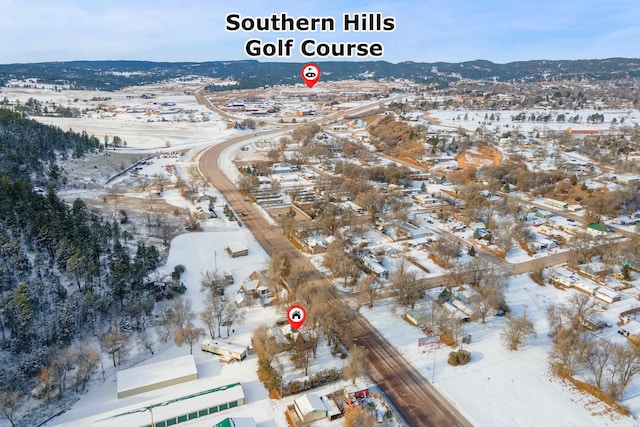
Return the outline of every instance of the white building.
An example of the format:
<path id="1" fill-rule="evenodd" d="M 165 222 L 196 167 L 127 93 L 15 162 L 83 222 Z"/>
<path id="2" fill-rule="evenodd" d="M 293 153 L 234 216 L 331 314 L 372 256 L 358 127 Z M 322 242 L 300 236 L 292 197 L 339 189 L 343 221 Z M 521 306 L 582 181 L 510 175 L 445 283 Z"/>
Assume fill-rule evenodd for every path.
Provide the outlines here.
<path id="1" fill-rule="evenodd" d="M 312 393 L 308 393 L 294 401 L 295 410 L 300 419 L 305 423 L 309 423 L 327 418 L 328 414 L 328 410 L 322 400 L 316 395 Z"/>

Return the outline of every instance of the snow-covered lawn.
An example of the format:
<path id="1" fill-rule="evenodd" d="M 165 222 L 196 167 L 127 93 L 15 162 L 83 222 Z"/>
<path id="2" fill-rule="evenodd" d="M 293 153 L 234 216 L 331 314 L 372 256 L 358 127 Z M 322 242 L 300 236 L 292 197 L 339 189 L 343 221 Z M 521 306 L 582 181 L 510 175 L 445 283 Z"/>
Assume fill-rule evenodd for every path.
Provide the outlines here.
<path id="1" fill-rule="evenodd" d="M 552 344 L 547 334 L 548 330 L 545 308 L 548 304 L 568 298 L 572 292 L 562 292 L 550 286 L 541 287 L 535 284 L 526 275 L 510 278 L 506 296 L 507 302 L 515 314 L 522 315 L 526 307 L 527 317 L 534 322 L 537 335 L 517 351 L 509 351 L 501 339 L 500 333 L 503 327 L 504 318 L 490 316 L 485 324 L 474 322 L 465 324 L 464 333 L 472 336 L 471 343 L 462 347 L 471 352 L 471 361 L 466 365 L 454 367 L 447 363 L 448 353 L 453 349 L 444 346 L 426 351 L 418 350 L 418 338 L 425 336 L 420 330 L 402 319 L 403 310 L 394 308 L 391 300 L 378 301 L 373 309 L 362 308 L 361 312 L 422 374 L 430 382 L 435 381 L 435 387 L 451 401 L 474 426 L 544 426 L 635 426 L 635 419 L 615 414 L 594 398 L 579 392 L 552 375 L 549 368 L 548 354 Z M 637 378 L 627 391 L 627 398 L 623 403 L 637 416 L 640 409 Z M 611 340 L 617 339 L 616 328 L 608 328 L 603 332 Z M 615 313 L 605 313 L 608 324 L 615 317 Z"/>

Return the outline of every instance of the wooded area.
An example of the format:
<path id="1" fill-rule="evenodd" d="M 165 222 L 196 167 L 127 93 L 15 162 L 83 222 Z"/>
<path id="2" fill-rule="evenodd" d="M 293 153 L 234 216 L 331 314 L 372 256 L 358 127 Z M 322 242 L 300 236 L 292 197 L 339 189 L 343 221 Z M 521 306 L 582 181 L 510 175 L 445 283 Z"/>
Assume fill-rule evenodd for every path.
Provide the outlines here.
<path id="1" fill-rule="evenodd" d="M 108 337 L 118 335 L 122 338 L 133 328 L 144 329 L 156 300 L 146 281 L 146 275 L 157 267 L 160 257 L 157 249 L 134 240 L 130 234 L 122 231 L 117 221 L 107 221 L 89 210 L 84 202 L 77 200 L 70 206 L 58 197 L 55 189 L 64 184 L 64 177 L 56 160 L 70 156 L 78 157 L 103 149 L 96 138 L 43 125 L 16 113 L 0 110 L 0 256 L 0 391 L 5 407 L 10 408 L 21 394 L 25 394 L 38 383 L 44 384 L 45 394 L 49 399 L 55 387 L 58 396 L 62 396 L 68 383 L 74 382 L 76 391 L 83 390 L 87 382 L 97 370 L 97 350 L 85 344 L 91 336 L 98 338 L 108 352 Z M 123 342 L 120 338 L 115 346 L 120 348 Z M 72 371 L 73 379 L 67 376 Z"/>

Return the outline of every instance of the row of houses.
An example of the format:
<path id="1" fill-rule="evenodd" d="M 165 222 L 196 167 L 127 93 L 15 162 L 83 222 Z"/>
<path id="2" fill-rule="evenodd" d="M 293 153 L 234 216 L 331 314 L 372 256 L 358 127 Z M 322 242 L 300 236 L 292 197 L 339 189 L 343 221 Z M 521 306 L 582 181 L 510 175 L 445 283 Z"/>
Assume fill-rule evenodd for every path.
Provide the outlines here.
<path id="1" fill-rule="evenodd" d="M 573 275 L 568 276 L 556 271 L 549 276 L 549 280 L 553 283 L 559 286 L 576 289 L 589 295 L 608 303 L 613 303 L 620 300 L 622 296 L 616 291 L 605 286 L 601 286 Z"/>

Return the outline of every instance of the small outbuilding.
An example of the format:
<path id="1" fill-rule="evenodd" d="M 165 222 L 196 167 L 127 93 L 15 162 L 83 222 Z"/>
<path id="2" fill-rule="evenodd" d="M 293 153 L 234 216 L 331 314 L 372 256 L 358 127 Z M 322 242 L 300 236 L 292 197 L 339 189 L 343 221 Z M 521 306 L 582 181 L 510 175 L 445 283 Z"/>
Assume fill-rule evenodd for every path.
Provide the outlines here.
<path id="1" fill-rule="evenodd" d="M 257 294 L 257 289 L 260 285 L 260 281 L 256 279 L 257 280 L 247 280 L 243 282 L 242 287 L 243 290 L 246 294 L 256 296 Z"/>
<path id="2" fill-rule="evenodd" d="M 240 294 L 236 294 L 234 298 L 234 301 L 237 307 L 248 307 L 251 305 L 251 301 L 249 300 L 245 294 L 241 293 Z"/>
<path id="3" fill-rule="evenodd" d="M 299 418 L 305 423 L 309 423 L 327 418 L 328 416 L 328 411 L 322 400 L 316 394 L 308 393 L 294 401 L 295 410 Z"/>
<path id="4" fill-rule="evenodd" d="M 236 242 L 229 244 L 226 248 L 226 250 L 230 257 L 234 258 L 248 255 L 248 248 L 247 246 L 243 244 L 238 242 Z"/>

